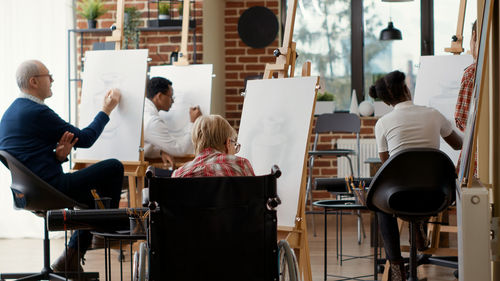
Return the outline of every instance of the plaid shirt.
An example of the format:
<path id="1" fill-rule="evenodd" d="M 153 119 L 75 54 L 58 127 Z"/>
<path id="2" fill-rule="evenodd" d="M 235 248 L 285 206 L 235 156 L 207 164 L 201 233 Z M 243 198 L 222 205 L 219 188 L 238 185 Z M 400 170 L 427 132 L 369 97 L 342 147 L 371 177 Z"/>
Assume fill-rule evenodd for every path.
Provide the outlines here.
<path id="1" fill-rule="evenodd" d="M 464 132 L 466 128 L 469 110 L 475 84 L 476 62 L 467 67 L 464 72 L 461 82 L 460 90 L 458 96 L 456 105 L 455 116 L 455 122 L 458 129 Z M 477 153 L 475 154 L 474 169 L 474 174 L 477 178 Z M 457 174 L 460 169 L 460 161 L 461 163 L 462 151 L 460 153 L 457 165 Z"/>
<path id="2" fill-rule="evenodd" d="M 476 68 L 476 62 L 467 67 L 464 72 L 461 82 L 460 90 L 458 95 L 455 112 L 455 122 L 458 129 L 464 132 L 467 124 L 467 120 L 470 106 L 471 99 L 473 94 L 475 78 Z"/>
<path id="3" fill-rule="evenodd" d="M 207 148 L 198 155 L 194 159 L 173 172 L 172 177 L 198 177 L 221 176 L 253 176 L 255 175 L 252 167 L 250 163 L 247 159 L 233 155 L 226 154 L 218 151 L 212 148 Z"/>

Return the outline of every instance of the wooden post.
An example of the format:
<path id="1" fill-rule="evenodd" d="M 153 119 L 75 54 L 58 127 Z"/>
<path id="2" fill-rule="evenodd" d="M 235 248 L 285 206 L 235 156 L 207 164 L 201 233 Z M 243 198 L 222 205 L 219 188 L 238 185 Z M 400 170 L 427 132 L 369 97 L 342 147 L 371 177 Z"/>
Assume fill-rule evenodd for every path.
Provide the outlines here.
<path id="1" fill-rule="evenodd" d="M 111 36 L 106 37 L 106 42 L 115 42 L 115 50 L 119 50 L 121 49 L 121 45 L 123 38 L 124 16 L 124 1 L 126 0 L 118 0 L 117 2 L 117 6 L 116 21 L 114 26 L 115 28 L 113 31 Z"/>
<path id="2" fill-rule="evenodd" d="M 463 30 L 464 22 L 466 7 L 467 0 L 461 0 L 460 5 L 458 17 L 456 34 L 453 39 L 451 43 L 451 47 L 449 48 L 445 48 L 445 52 L 449 52 L 454 54 L 455 55 L 459 55 L 464 51 L 463 44 Z"/>
<path id="3" fill-rule="evenodd" d="M 267 64 L 265 70 L 263 78 L 268 79 L 272 78 L 274 73 L 278 73 L 278 78 L 293 77 L 295 68 L 296 56 L 296 43 L 292 41 L 297 4 L 297 0 L 295 0 L 288 4 L 287 16 L 283 41 L 283 46 L 275 51 L 274 55 L 277 57 L 275 64 Z"/>
<path id="4" fill-rule="evenodd" d="M 308 244 L 307 227 L 305 212 L 306 183 L 307 173 L 307 166 L 308 152 L 304 154 L 302 177 L 296 218 L 294 227 L 288 227 L 278 226 L 278 239 L 284 238 L 294 250 L 298 260 L 300 273 L 304 281 L 312 281 L 312 277 L 309 248 Z M 292 41 L 296 10 L 297 6 L 297 0 L 292 0 L 288 7 L 284 38 L 282 47 L 276 50 L 274 54 L 277 58 L 275 64 L 267 64 L 264 72 L 263 79 L 271 79 L 276 72 L 279 78 L 293 77 L 294 75 L 296 60 L 296 43 Z M 302 76 L 310 76 L 311 70 L 311 62 L 306 62 L 302 69 Z M 314 110 L 314 107 L 310 119 L 310 127 L 312 127 Z M 310 140 L 310 132 L 309 130 L 308 141 L 308 148 Z M 314 94 L 317 95 L 317 88 Z M 317 83 L 319 83 L 319 76 Z"/>
<path id="5" fill-rule="evenodd" d="M 174 65 L 178 66 L 182 66 L 189 65 L 188 56 L 188 52 L 187 47 L 188 43 L 189 23 L 190 0 L 184 0 L 183 5 L 183 14 L 182 25 L 181 46 L 180 51 L 178 55 L 178 61 L 173 63 Z"/>

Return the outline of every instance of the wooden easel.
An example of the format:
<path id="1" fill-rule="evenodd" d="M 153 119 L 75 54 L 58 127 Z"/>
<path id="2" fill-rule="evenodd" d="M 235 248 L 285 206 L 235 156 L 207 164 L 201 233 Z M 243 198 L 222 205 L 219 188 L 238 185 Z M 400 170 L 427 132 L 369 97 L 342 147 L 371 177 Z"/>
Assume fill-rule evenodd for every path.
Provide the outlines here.
<path id="1" fill-rule="evenodd" d="M 117 6 L 116 21 L 114 26 L 115 28 L 113 31 L 111 36 L 107 36 L 105 39 L 106 42 L 115 42 L 115 50 L 121 50 L 121 44 L 123 40 L 124 15 L 124 1 L 126 0 L 118 0 L 117 2 Z"/>
<path id="2" fill-rule="evenodd" d="M 307 232 L 307 226 L 305 212 L 305 206 L 307 163 L 307 152 L 304 156 L 304 160 L 297 212 L 294 227 L 282 226 L 278 226 L 278 239 L 285 239 L 295 251 L 298 259 L 299 267 L 300 272 L 304 281 L 311 281 L 312 277 Z M 285 32 L 283 42 L 283 46 L 275 51 L 276 60 L 276 64 L 267 64 L 264 73 L 263 79 L 271 79 L 276 72 L 279 78 L 294 77 L 296 58 L 296 54 L 295 49 L 296 43 L 292 41 L 294 24 L 297 4 L 297 0 L 294 0 L 289 3 L 285 28 Z M 306 62 L 302 70 L 302 76 L 310 76 L 311 70 L 311 62 Z M 310 128 L 312 126 L 313 116 L 311 116 Z M 308 144 L 310 139 L 310 133 L 309 131 Z"/>
<path id="3" fill-rule="evenodd" d="M 188 56 L 188 52 L 187 47 L 188 43 L 189 23 L 190 0 L 184 0 L 183 5 L 183 15 L 182 26 L 181 43 L 181 47 L 180 51 L 178 55 L 178 59 L 175 63 L 174 61 L 172 65 L 181 66 L 189 65 Z"/>
<path id="4" fill-rule="evenodd" d="M 178 56 L 178 60 L 173 63 L 174 66 L 187 66 L 190 64 L 188 58 L 188 44 L 189 22 L 190 4 L 190 0 L 183 0 L 183 13 L 182 26 L 181 43 L 181 47 Z M 174 167 L 171 168 L 175 170 L 183 164 L 190 161 L 194 159 L 194 155 L 190 154 L 184 156 L 174 157 Z M 163 162 L 161 158 L 150 158 L 146 159 L 152 164 L 150 165 L 160 168 L 165 168 Z"/>
<path id="5" fill-rule="evenodd" d="M 279 78 L 293 77 L 294 75 L 297 54 L 296 53 L 296 43 L 292 41 L 295 19 L 297 3 L 297 0 L 293 0 L 291 4 L 288 8 L 282 47 L 275 50 L 273 54 L 277 57 L 275 64 L 266 64 L 266 66 L 263 77 L 265 79 L 271 79 L 276 72 Z"/>
<path id="6" fill-rule="evenodd" d="M 133 208 L 142 206 L 142 189 L 144 188 L 145 174 L 148 164 L 148 162 L 144 161 L 144 137 L 143 126 L 141 129 L 141 138 L 139 152 L 139 161 L 122 161 L 124 168 L 124 175 L 128 177 L 129 187 L 129 205 Z M 115 50 L 120 50 L 123 37 L 124 2 L 124 0 L 118 0 L 117 5 L 117 21 L 112 35 L 106 38 L 106 42 L 115 42 Z M 98 162 L 97 160 L 89 160 L 75 159 L 74 162 L 73 170 L 80 170 Z"/>
<path id="7" fill-rule="evenodd" d="M 459 55 L 464 51 L 463 44 L 463 29 L 465 16 L 466 6 L 467 0 L 461 0 L 460 3 L 457 26 L 456 35 L 454 36 L 453 37 L 450 48 L 445 48 L 445 52 L 449 52 L 454 54 L 455 55 Z"/>

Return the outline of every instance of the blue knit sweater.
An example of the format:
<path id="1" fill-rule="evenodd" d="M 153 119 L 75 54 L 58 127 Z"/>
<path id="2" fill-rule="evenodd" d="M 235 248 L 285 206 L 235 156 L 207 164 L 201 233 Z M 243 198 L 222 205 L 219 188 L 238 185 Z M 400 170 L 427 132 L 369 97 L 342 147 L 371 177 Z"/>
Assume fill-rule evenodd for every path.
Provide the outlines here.
<path id="1" fill-rule="evenodd" d="M 92 146 L 102 132 L 109 119 L 108 115 L 101 111 L 96 116 L 92 123 L 87 127 L 81 130 L 73 126 L 62 119 L 51 109 L 48 106 L 40 104 L 25 98 L 17 98 L 5 112 L 0 122 L 0 149 L 8 152 L 30 169 L 33 172 L 45 181 L 49 181 L 62 174 L 61 162 L 56 159 L 54 150 L 63 133 L 67 131 L 72 132 L 78 140 L 74 147 L 88 148 Z"/>

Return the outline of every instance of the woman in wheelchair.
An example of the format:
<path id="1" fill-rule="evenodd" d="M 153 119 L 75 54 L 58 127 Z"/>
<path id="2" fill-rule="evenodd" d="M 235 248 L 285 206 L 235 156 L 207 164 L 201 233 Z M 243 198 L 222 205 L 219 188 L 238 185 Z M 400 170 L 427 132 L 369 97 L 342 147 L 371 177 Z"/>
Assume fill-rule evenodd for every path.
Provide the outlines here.
<path id="1" fill-rule="evenodd" d="M 370 88 L 369 95 L 374 99 L 378 98 L 388 105 L 393 106 L 394 110 L 378 120 L 375 127 L 376 142 L 380 158 L 384 163 L 391 155 L 408 148 L 434 148 L 439 149 L 441 136 L 455 151 L 462 148 L 462 139 L 453 129 L 452 124 L 436 109 L 424 106 L 414 105 L 411 100 L 411 93 L 405 82 L 405 74 L 399 71 L 394 71 L 376 81 Z M 406 280 L 403 259 L 401 255 L 399 231 L 396 218 L 388 214 L 377 212 L 380 228 L 387 257 L 390 262 L 391 280 Z M 417 249 L 425 251 L 427 244 L 424 224 L 422 221 L 417 236 Z"/>
<path id="2" fill-rule="evenodd" d="M 198 177 L 221 176 L 255 176 L 251 163 L 246 159 L 235 155 L 240 150 L 240 145 L 237 141 L 237 133 L 225 119 L 219 115 L 203 115 L 196 119 L 192 132 L 192 140 L 194 145 L 196 158 L 173 172 L 172 177 Z"/>

